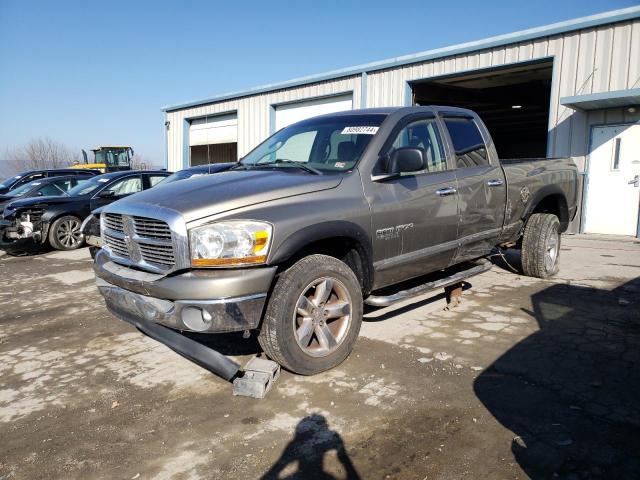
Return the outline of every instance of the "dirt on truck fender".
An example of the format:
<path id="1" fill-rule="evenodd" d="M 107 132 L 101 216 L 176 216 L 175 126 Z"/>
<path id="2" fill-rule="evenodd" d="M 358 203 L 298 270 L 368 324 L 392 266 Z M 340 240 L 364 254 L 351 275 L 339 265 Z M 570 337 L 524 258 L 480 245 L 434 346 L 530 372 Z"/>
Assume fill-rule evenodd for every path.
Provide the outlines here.
<path id="1" fill-rule="evenodd" d="M 571 159 L 513 159 L 501 162 L 485 125 L 473 111 L 453 107 L 429 106 L 345 111 L 312 118 L 287 126 L 260 144 L 241 161 L 225 172 L 168 184 L 104 206 L 101 215 L 102 248 L 97 251 L 94 265 L 97 283 L 111 313 L 228 379 L 237 369 L 222 355 L 205 354 L 180 332 L 220 333 L 237 331 L 254 332 L 268 357 L 294 372 L 308 376 L 334 367 L 348 357 L 359 334 L 364 304 L 386 306 L 435 288 L 448 287 L 491 267 L 485 258 L 497 247 L 521 249 L 523 273 L 544 279 L 558 272 L 561 236 L 576 213 L 577 170 Z"/>

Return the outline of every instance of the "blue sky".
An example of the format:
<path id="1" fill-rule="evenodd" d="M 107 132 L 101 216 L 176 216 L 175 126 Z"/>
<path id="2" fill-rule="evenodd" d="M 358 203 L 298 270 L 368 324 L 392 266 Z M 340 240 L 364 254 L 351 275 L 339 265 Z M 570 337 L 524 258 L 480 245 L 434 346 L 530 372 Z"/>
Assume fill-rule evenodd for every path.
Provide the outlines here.
<path id="1" fill-rule="evenodd" d="M 163 106 L 339 68 L 440 47 L 634 5 L 638 1 L 598 0 L 476 1 L 461 0 L 449 2 L 421 1 L 408 2 L 372 1 L 285 1 L 281 2 L 235 1 L 63 1 L 0 0 L 0 154 L 35 137 L 47 136 L 78 149 L 104 144 L 128 144 L 156 165 L 164 160 Z"/>

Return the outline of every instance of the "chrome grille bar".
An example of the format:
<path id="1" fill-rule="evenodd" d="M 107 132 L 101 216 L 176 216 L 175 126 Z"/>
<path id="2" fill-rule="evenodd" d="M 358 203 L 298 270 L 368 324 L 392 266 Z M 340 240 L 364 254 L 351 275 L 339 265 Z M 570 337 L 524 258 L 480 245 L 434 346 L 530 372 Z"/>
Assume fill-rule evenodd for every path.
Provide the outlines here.
<path id="1" fill-rule="evenodd" d="M 163 221 L 145 217 L 133 216 L 111 213 L 103 213 L 102 218 L 102 237 L 107 251 L 115 262 L 138 267 L 156 272 L 161 271 L 168 271 L 175 267 L 176 261 L 175 257 L 173 236 L 169 225 Z"/>

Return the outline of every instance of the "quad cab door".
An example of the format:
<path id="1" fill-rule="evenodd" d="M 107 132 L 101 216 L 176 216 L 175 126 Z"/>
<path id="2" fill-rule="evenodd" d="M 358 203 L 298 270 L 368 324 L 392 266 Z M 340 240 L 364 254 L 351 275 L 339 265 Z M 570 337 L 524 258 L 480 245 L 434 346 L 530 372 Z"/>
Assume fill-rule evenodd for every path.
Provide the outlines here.
<path id="1" fill-rule="evenodd" d="M 640 189 L 640 123 L 631 125 L 603 126 L 593 127 L 588 167 L 588 182 L 585 212 L 585 232 L 636 236 L 640 234 L 639 221 Z"/>
<path id="2" fill-rule="evenodd" d="M 457 197 L 455 174 L 448 160 L 435 116 L 424 114 L 418 116 L 414 115 L 402 121 L 391 134 L 380 155 L 380 170 L 386 172 L 386 161 L 395 149 L 403 147 L 421 148 L 427 167 L 417 172 L 406 172 L 394 177 L 383 174 L 364 182 L 365 194 L 371 207 L 373 234 L 372 240 L 376 278 L 374 289 L 439 270 L 449 265 L 457 248 Z"/>
<path id="3" fill-rule="evenodd" d="M 502 231 L 506 202 L 506 183 L 503 171 L 493 147 L 488 147 L 480 126 L 473 117 L 444 113 L 443 118 L 454 151 L 456 167 L 455 171 L 458 191 L 458 233 L 459 249 L 454 259 L 455 263 L 480 257 L 488 254 L 495 246 Z"/>

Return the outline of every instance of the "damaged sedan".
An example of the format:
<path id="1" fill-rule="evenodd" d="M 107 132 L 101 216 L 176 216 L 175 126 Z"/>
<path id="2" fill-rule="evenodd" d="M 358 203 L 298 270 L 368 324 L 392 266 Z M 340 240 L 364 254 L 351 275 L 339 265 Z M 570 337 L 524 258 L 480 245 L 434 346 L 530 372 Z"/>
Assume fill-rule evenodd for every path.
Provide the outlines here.
<path id="1" fill-rule="evenodd" d="M 84 219 L 89 216 L 91 211 L 132 194 L 151 188 L 169 175 L 167 171 L 122 171 L 95 176 L 69 190 L 65 196 L 44 196 L 14 200 L 6 205 L 0 223 L 0 248 L 10 254 L 22 254 L 36 251 L 47 245 L 59 250 L 73 250 L 84 246 L 84 240 L 81 230 L 81 225 Z"/>

